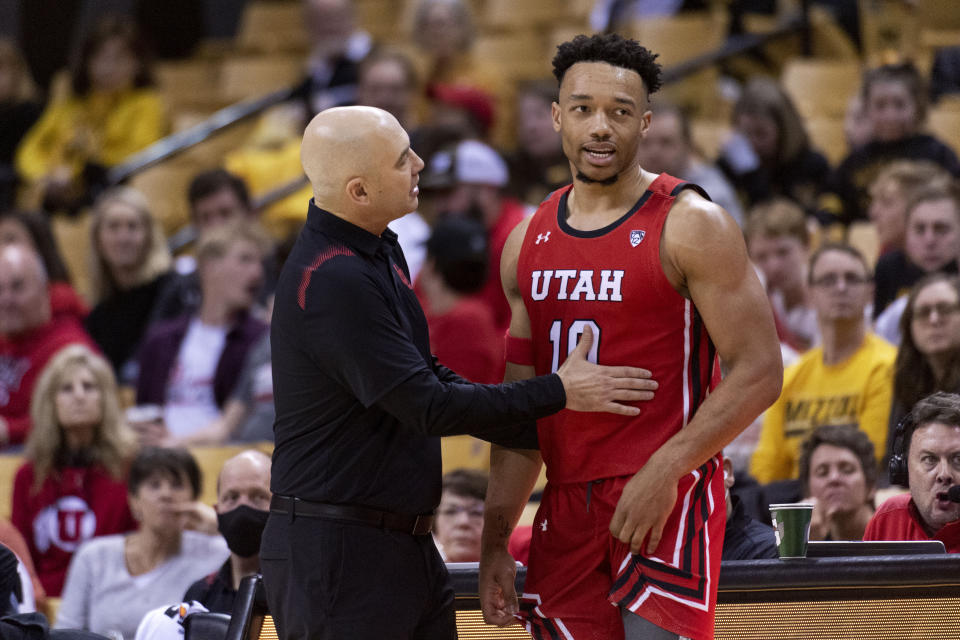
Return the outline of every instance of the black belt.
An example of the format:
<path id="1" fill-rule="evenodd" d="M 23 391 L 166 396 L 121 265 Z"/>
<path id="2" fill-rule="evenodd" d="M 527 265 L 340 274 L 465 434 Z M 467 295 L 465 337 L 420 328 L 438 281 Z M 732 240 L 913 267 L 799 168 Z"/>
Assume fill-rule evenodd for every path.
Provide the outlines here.
<path id="1" fill-rule="evenodd" d="M 431 514 L 417 515 L 400 514 L 364 507 L 313 502 L 287 496 L 274 495 L 271 500 L 270 510 L 275 513 L 354 522 L 376 527 L 403 532 L 414 535 L 428 535 L 432 530 L 435 516 Z"/>

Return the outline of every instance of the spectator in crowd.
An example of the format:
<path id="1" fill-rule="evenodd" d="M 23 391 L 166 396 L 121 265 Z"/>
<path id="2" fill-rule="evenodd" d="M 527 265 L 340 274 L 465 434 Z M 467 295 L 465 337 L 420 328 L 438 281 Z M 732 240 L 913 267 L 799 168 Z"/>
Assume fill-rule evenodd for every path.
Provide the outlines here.
<path id="1" fill-rule="evenodd" d="M 269 241 L 260 229 L 239 220 L 204 233 L 197 250 L 197 270 L 201 292 L 199 309 L 156 326 L 148 332 L 139 356 L 138 403 L 163 405 L 166 431 L 160 442 L 170 442 L 167 438 L 183 438 L 220 418 L 225 403 L 236 386 L 244 360 L 251 347 L 266 331 L 268 325 L 250 313 L 263 285 L 263 260 L 269 248 Z M 147 440 L 157 444 L 152 435 Z"/>
<path id="2" fill-rule="evenodd" d="M 960 176 L 960 163 L 954 151 L 933 136 L 920 132 L 927 111 L 927 95 L 924 81 L 912 63 L 880 66 L 865 73 L 861 91 L 872 134 L 871 140 L 861 147 L 852 151 L 841 163 L 831 177 L 829 186 L 821 201 L 821 207 L 830 219 L 846 224 L 866 218 L 869 205 L 868 188 L 884 165 L 894 160 L 929 160 L 943 167 L 955 177 Z"/>
<path id="3" fill-rule="evenodd" d="M 472 136 L 486 139 L 492 129 L 508 124 L 504 118 L 494 118 L 507 112 L 512 96 L 512 88 L 492 66 L 473 51 L 476 34 L 476 27 L 470 4 L 467 0 L 417 0 L 414 10 L 411 39 L 416 48 L 413 52 L 418 77 L 422 80 L 428 102 L 429 122 L 436 124 L 444 124 L 451 121 L 469 122 L 475 127 Z M 510 134 L 497 133 L 500 138 Z"/>
<path id="4" fill-rule="evenodd" d="M 170 252 L 158 220 L 152 214 L 144 194 L 130 187 L 113 187 L 101 195 L 94 206 L 91 224 L 90 280 L 95 305 L 85 322 L 87 330 L 108 359 L 121 382 L 131 383 L 136 379 L 135 356 L 160 293 L 172 277 Z"/>
<path id="5" fill-rule="evenodd" d="M 960 185 L 953 184 L 946 188 L 931 187 L 918 192 L 908 206 L 906 215 L 907 225 L 904 251 L 892 251 L 880 259 L 877 264 L 874 315 L 877 319 L 877 325 L 883 327 L 898 327 L 905 300 L 894 306 L 896 300 L 906 295 L 914 284 L 926 274 L 941 271 L 957 275 L 960 258 Z"/>
<path id="6" fill-rule="evenodd" d="M 356 101 L 358 64 L 370 51 L 372 44 L 370 35 L 357 27 L 355 6 L 353 0 L 303 0 L 304 20 L 309 34 L 311 49 L 307 59 L 307 69 L 306 76 L 297 88 L 295 97 L 302 102 L 304 110 L 301 115 L 301 124 L 320 111 L 335 106 L 352 104 Z"/>
<path id="7" fill-rule="evenodd" d="M 960 397 L 952 393 L 938 392 L 919 401 L 898 430 L 890 466 L 890 484 L 907 485 L 910 493 L 893 496 L 881 505 L 867 526 L 863 540 L 941 540 L 949 553 L 960 553 L 960 503 L 949 500 L 948 491 L 960 482 Z"/>
<path id="8" fill-rule="evenodd" d="M 878 468 L 873 444 L 864 432 L 851 425 L 824 425 L 815 430 L 803 444 L 799 464 L 799 475 L 804 501 L 815 503 L 810 532 L 810 540 L 861 540 L 867 524 L 875 510 L 874 501 L 876 490 Z"/>
<path id="9" fill-rule="evenodd" d="M 243 363 L 235 389 L 225 403 L 220 417 L 198 431 L 183 437 L 180 441 L 187 446 L 202 445 L 216 445 L 228 442 L 254 442 L 273 441 L 273 426 L 274 416 L 272 373 L 269 332 L 265 332 L 251 347 Z"/>
<path id="10" fill-rule="evenodd" d="M 442 492 L 435 523 L 434 537 L 439 551 L 445 562 L 478 562 L 480 558 L 481 535 L 488 478 L 485 472 L 477 470 L 458 469 L 443 475 Z"/>
<path id="11" fill-rule="evenodd" d="M 92 346 L 92 341 L 83 329 L 75 315 L 67 313 L 53 313 L 47 277 L 39 254 L 19 246 L 11 245 L 0 249 L 0 445 L 23 443 L 30 429 L 30 399 L 36 382 L 42 370 L 57 351 L 70 344 L 78 343 Z"/>
<path id="12" fill-rule="evenodd" d="M 738 190 L 749 207 L 775 196 L 787 197 L 797 202 L 807 211 L 814 210 L 822 187 L 829 173 L 829 165 L 824 156 L 811 148 L 802 120 L 790 99 L 777 82 L 769 78 L 759 77 L 748 82 L 734 108 L 733 115 L 734 136 L 723 147 L 718 163 Z"/>
<path id="13" fill-rule="evenodd" d="M 418 61 L 423 70 L 418 74 L 428 86 L 434 84 L 463 85 L 494 90 L 496 78 L 472 52 L 476 31 L 470 5 L 464 0 L 418 0 L 415 8 L 411 35 L 421 57 Z"/>
<path id="14" fill-rule="evenodd" d="M 273 426 L 275 415 L 273 392 L 272 364 L 270 335 L 268 330 L 252 346 L 246 356 L 234 391 L 224 405 L 221 417 L 198 431 L 183 438 L 182 442 L 188 446 L 199 445 L 222 444 L 226 442 L 274 442 Z M 276 266 L 278 273 L 300 233 L 294 233 L 278 246 Z M 272 319 L 274 296 L 268 298 L 263 319 L 269 324 Z"/>
<path id="15" fill-rule="evenodd" d="M 19 180 L 14 169 L 15 151 L 21 140 L 41 114 L 41 107 L 36 98 L 37 91 L 21 53 L 14 42 L 0 37 L 0 211 L 14 207 Z"/>
<path id="16" fill-rule="evenodd" d="M 786 331 L 781 340 L 802 351 L 818 344 L 820 339 L 817 316 L 817 312 L 812 303 L 812 292 L 808 282 L 807 263 L 809 258 L 810 236 L 805 214 L 797 204 L 787 199 L 778 198 L 756 206 L 750 211 L 744 231 L 750 258 L 761 272 L 776 316 Z"/>
<path id="17" fill-rule="evenodd" d="M 31 410 L 33 425 L 26 445 L 26 461 L 17 471 L 13 484 L 12 520 L 28 542 L 30 554 L 46 594 L 57 598 L 61 594 L 68 566 L 75 550 L 84 542 L 96 536 L 129 532 L 136 526 L 128 507 L 125 485 L 125 468 L 133 454 L 133 438 L 122 421 L 114 376 L 108 363 L 85 346 L 71 345 L 61 350 L 45 368 L 34 390 Z"/>
<path id="18" fill-rule="evenodd" d="M 467 133 L 466 137 L 488 141 L 494 125 L 500 123 L 498 116 L 502 114 L 497 105 L 495 96 L 487 90 L 471 86 L 439 84 L 429 86 L 427 93 L 429 104 L 427 120 L 432 124 L 443 127 L 455 127 L 465 129 Z"/>
<path id="19" fill-rule="evenodd" d="M 640 144 L 640 162 L 645 169 L 657 173 L 666 173 L 698 185 L 704 189 L 712 200 L 725 209 L 742 228 L 744 222 L 742 207 L 733 188 L 720 170 L 696 157 L 689 121 L 680 108 L 674 105 L 658 102 L 650 108 L 653 114 L 650 126 Z"/>
<path id="20" fill-rule="evenodd" d="M 187 198 L 190 209 L 191 223 L 198 241 L 211 230 L 229 222 L 254 220 L 255 214 L 246 181 L 237 175 L 221 168 L 201 172 L 194 176 L 188 187 Z M 190 254 L 176 258 L 175 267 L 178 277 L 173 278 L 165 287 L 156 303 L 151 321 L 171 319 L 196 310 L 200 303 L 200 286 L 196 270 L 196 258 Z"/>
<path id="21" fill-rule="evenodd" d="M 491 309 L 473 295 L 484 287 L 490 271 L 487 234 L 483 224 L 475 220 L 454 218 L 438 221 L 427 243 L 427 259 L 418 279 L 418 291 L 429 327 L 431 351 L 446 366 L 461 376 L 474 382 L 494 384 L 503 378 L 502 334 L 497 331 Z"/>
<path id="22" fill-rule="evenodd" d="M 427 192 L 438 217 L 450 216 L 471 217 L 481 222 L 487 230 L 489 239 L 488 279 L 483 288 L 477 295 L 492 311 L 497 331 L 502 334 L 509 323 L 510 311 L 498 277 L 501 254 L 508 235 L 526 214 L 523 204 L 503 194 L 509 179 L 507 165 L 497 152 L 487 145 L 475 140 L 464 140 L 451 147 L 439 151 L 430 158 L 420 177 L 420 189 Z"/>
<path id="23" fill-rule="evenodd" d="M 158 91 L 154 88 L 149 61 L 144 42 L 131 22 L 116 18 L 104 18 L 84 41 L 77 66 L 72 75 L 72 92 L 66 98 L 51 103 L 39 120 L 28 132 L 17 152 L 16 167 L 21 176 L 32 185 L 48 211 L 74 213 L 89 204 L 105 183 L 105 169 L 113 166 L 162 137 L 168 131 L 165 110 Z"/>
<path id="24" fill-rule="evenodd" d="M 183 597 L 184 601 L 198 601 L 211 612 L 231 613 L 241 580 L 245 577 L 259 572 L 259 552 L 261 536 L 269 511 L 271 497 L 270 484 L 271 459 L 258 450 L 246 450 L 225 461 L 218 478 L 216 511 L 219 531 L 224 538 L 230 550 L 230 556 L 218 570 L 192 584 Z"/>
<path id="25" fill-rule="evenodd" d="M 141 618 L 153 608 L 179 600 L 185 591 L 194 581 L 215 570 L 227 559 L 229 552 L 223 538 L 217 534 L 214 514 L 197 503 L 201 482 L 200 471 L 194 458 L 184 449 L 166 449 L 147 447 L 136 456 L 129 469 L 128 492 L 130 508 L 140 527 L 133 533 L 97 537 L 81 546 L 71 562 L 56 623 L 57 628 L 83 629 L 114 637 L 133 638 Z"/>
<path id="26" fill-rule="evenodd" d="M 517 149 L 507 157 L 510 179 L 507 189 L 509 194 L 529 206 L 536 206 L 546 198 L 548 194 L 571 181 L 569 163 L 563 153 L 560 136 L 553 128 L 552 105 L 558 98 L 557 85 L 551 80 L 538 80 L 525 83 L 519 87 L 517 101 L 516 139 Z"/>
<path id="27" fill-rule="evenodd" d="M 418 85 L 416 71 L 410 58 L 398 50 L 387 48 L 376 48 L 360 62 L 358 69 L 358 79 L 356 104 L 380 108 L 393 114 L 405 129 L 410 130 L 415 124 L 415 102 Z"/>
<path id="28" fill-rule="evenodd" d="M 872 133 L 870 120 L 866 116 L 865 108 L 862 93 L 857 93 L 849 101 L 844 117 L 843 128 L 848 151 L 852 151 L 860 148 L 870 141 Z"/>
<path id="29" fill-rule="evenodd" d="M 867 215 L 876 228 L 881 256 L 896 250 L 903 250 L 905 245 L 907 207 L 915 199 L 919 192 L 932 187 L 946 187 L 951 178 L 950 174 L 937 164 L 923 160 L 915 161 L 901 160 L 892 162 L 884 166 L 870 185 L 868 191 L 870 200 Z"/>
<path id="30" fill-rule="evenodd" d="M 734 485 L 736 480 L 732 461 L 724 455 L 723 467 L 726 502 L 726 521 L 722 555 L 722 560 L 772 559 L 778 557 L 778 550 L 774 531 L 772 527 L 751 518 L 747 513 L 739 497 L 732 494 L 730 490 Z"/>
<path id="31" fill-rule="evenodd" d="M 809 285 L 812 290 L 812 303 L 817 312 L 821 338 L 821 345 L 811 349 L 784 372 L 783 390 L 777 402 L 766 412 L 759 443 L 751 461 L 751 474 L 761 483 L 798 478 L 800 444 L 820 425 L 852 425 L 867 433 L 879 454 L 884 451 L 892 390 L 892 374 L 896 350 L 885 341 L 868 331 L 864 311 L 872 293 L 871 274 L 865 259 L 857 250 L 846 245 L 825 244 L 812 254 L 809 265 Z"/>
<path id="32" fill-rule="evenodd" d="M 925 277 L 916 284 L 907 299 L 899 327 L 902 336 L 895 364 L 894 376 L 893 399 L 889 423 L 888 447 L 892 445 L 892 436 L 899 421 L 924 397 L 938 391 L 960 393 L 960 281 L 957 277 L 935 272 Z"/>
<path id="33" fill-rule="evenodd" d="M 0 246 L 17 245 L 29 251 L 37 253 L 41 259 L 48 279 L 51 309 L 54 316 L 62 313 L 75 315 L 82 322 L 87 316 L 89 310 L 86 303 L 71 286 L 69 275 L 52 232 L 48 218 L 42 214 L 13 209 L 4 211 L 0 211 Z"/>

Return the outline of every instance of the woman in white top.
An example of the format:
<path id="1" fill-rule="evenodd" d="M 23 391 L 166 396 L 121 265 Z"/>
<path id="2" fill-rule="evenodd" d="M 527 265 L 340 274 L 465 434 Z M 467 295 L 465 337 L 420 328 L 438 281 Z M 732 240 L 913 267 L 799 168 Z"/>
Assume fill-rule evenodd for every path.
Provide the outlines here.
<path id="1" fill-rule="evenodd" d="M 217 570 L 230 554 L 225 543 L 217 533 L 215 516 L 203 517 L 204 508 L 196 502 L 200 489 L 200 472 L 196 462 L 187 450 L 147 447 L 136 457 L 130 468 L 128 487 L 131 511 L 140 524 L 139 530 L 130 534 L 105 536 L 88 541 L 73 555 L 56 623 L 57 628 L 85 629 L 117 639 L 133 639 L 138 623 L 146 613 L 159 606 L 180 601 L 187 588 L 196 580 Z"/>

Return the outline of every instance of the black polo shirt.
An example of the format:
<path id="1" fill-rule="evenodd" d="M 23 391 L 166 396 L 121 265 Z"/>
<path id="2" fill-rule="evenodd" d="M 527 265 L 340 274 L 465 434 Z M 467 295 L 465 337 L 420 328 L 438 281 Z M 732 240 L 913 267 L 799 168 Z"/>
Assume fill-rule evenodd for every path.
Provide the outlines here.
<path id="1" fill-rule="evenodd" d="M 231 614 L 236 600 L 237 592 L 233 587 L 231 560 L 228 558 L 218 571 L 195 582 L 189 587 L 183 598 L 183 602 L 197 601 L 211 612 Z"/>
<path id="2" fill-rule="evenodd" d="M 430 513 L 439 502 L 441 467 L 439 436 L 468 433 L 510 446 L 536 447 L 534 420 L 561 409 L 566 402 L 561 381 L 556 374 L 503 385 L 473 385 L 436 362 L 430 353 L 426 319 L 411 286 L 408 269 L 395 235 L 389 228 L 379 237 L 313 205 L 312 200 L 306 223 L 282 271 L 278 285 L 271 332 L 276 419 L 272 474 L 272 492 L 318 502 L 360 505 L 408 514 Z"/>

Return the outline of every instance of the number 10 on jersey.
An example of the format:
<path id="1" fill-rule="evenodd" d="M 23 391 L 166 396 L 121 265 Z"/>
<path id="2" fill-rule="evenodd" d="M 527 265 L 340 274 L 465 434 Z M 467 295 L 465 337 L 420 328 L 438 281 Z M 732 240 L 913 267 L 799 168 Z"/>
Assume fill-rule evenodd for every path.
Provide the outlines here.
<path id="1" fill-rule="evenodd" d="M 565 333 L 563 329 L 563 321 L 554 319 L 550 329 L 549 338 L 552 349 L 551 372 L 555 373 L 558 369 L 560 364 L 560 354 L 563 347 L 562 342 L 566 337 L 566 347 L 565 352 L 568 356 L 575 348 L 587 325 L 591 328 L 593 335 L 593 342 L 587 358 L 591 363 L 598 364 L 598 351 L 601 334 L 599 326 L 592 320 L 574 320 Z"/>

